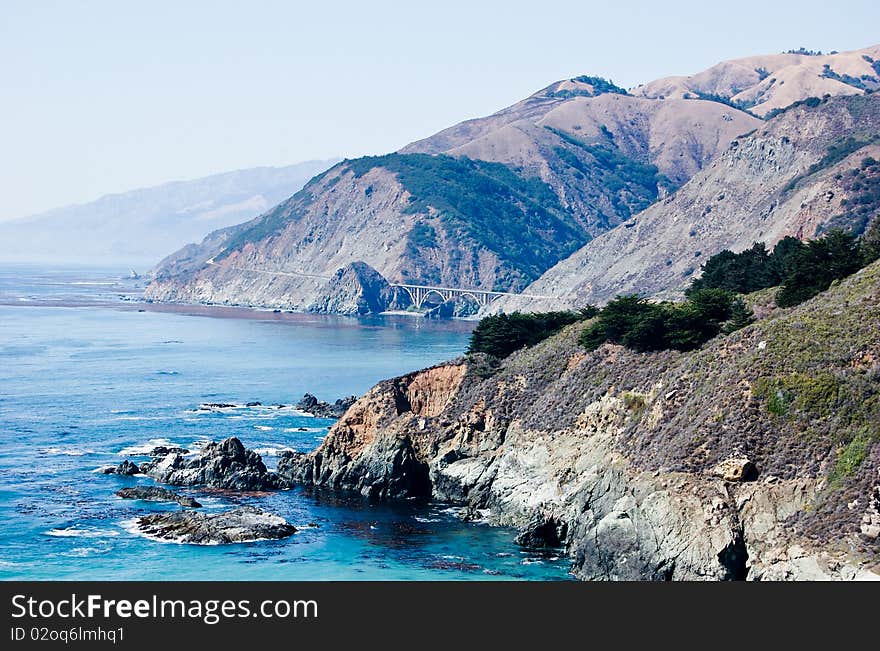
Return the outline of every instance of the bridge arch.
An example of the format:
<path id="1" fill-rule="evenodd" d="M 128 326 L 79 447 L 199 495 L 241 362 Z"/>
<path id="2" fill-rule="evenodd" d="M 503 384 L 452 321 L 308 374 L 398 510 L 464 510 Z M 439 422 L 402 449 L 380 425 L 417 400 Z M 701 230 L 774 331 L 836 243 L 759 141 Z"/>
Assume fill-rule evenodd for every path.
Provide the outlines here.
<path id="1" fill-rule="evenodd" d="M 442 291 L 437 289 L 432 288 L 425 291 L 421 299 L 421 305 L 416 307 L 421 307 L 425 302 L 428 297 L 433 294 L 439 297 L 442 303 L 450 300 L 451 296 L 451 292 Z"/>
<path id="2" fill-rule="evenodd" d="M 463 291 L 457 294 L 462 298 L 469 298 L 479 306 L 483 306 L 489 303 L 486 296 L 479 296 L 469 291 Z"/>

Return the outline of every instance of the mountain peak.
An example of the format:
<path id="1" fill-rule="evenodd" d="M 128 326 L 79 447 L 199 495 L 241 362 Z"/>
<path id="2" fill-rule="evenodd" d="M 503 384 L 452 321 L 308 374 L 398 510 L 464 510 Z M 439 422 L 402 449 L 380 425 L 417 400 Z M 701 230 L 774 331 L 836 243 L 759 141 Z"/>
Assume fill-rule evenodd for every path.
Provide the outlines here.
<path id="1" fill-rule="evenodd" d="M 569 79 L 556 82 L 535 93 L 531 97 L 538 98 L 569 99 L 575 97 L 594 97 L 608 93 L 627 95 L 627 91 L 613 83 L 614 82 L 599 76 L 580 75 Z"/>

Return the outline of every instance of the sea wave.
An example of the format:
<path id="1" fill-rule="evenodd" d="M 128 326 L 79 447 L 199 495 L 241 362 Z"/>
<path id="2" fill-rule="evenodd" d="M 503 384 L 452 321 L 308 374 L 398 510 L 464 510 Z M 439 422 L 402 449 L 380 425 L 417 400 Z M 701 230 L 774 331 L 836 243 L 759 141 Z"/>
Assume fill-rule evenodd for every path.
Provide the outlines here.
<path id="1" fill-rule="evenodd" d="M 254 452 L 263 456 L 277 457 L 278 456 L 285 452 L 294 452 L 298 451 L 294 448 L 278 444 L 277 446 L 271 445 L 264 447 L 257 447 L 253 448 Z"/>
<path id="2" fill-rule="evenodd" d="M 293 406 L 281 404 L 275 405 L 231 403 L 217 402 L 219 403 L 202 403 L 196 408 L 187 410 L 186 413 L 193 414 L 202 415 L 214 413 L 227 414 L 244 411 L 260 413 L 262 417 L 270 418 L 281 414 L 305 417 L 312 417 L 312 414 L 300 410 Z"/>
<path id="3" fill-rule="evenodd" d="M 39 453 L 47 455 L 79 456 L 82 456 L 95 453 L 94 451 L 89 449 L 57 447 L 49 447 L 47 448 L 43 448 L 37 449 Z"/>
<path id="4" fill-rule="evenodd" d="M 101 554 L 107 554 L 113 547 L 107 546 L 105 547 L 76 547 L 66 552 L 62 553 L 63 556 L 81 558 Z"/>
<path id="5" fill-rule="evenodd" d="M 72 527 L 52 529 L 44 532 L 46 536 L 58 537 L 100 538 L 120 535 L 116 531 L 107 529 L 100 529 L 88 527 L 80 528 L 73 526 Z"/>
<path id="6" fill-rule="evenodd" d="M 169 447 L 178 447 L 178 444 L 172 442 L 166 438 L 154 438 L 140 444 L 136 444 L 122 448 L 117 454 L 119 456 L 147 456 L 154 448 L 162 446 Z"/>

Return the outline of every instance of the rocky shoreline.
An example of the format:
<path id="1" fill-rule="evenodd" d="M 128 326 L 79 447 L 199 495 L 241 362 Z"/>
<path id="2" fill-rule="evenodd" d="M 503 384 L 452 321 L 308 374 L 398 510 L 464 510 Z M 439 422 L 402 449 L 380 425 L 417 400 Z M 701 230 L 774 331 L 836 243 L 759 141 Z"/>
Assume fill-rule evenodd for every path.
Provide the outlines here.
<path id="1" fill-rule="evenodd" d="M 274 491 L 289 487 L 291 483 L 268 469 L 258 453 L 245 447 L 237 437 L 231 437 L 222 441 L 205 443 L 195 454 L 179 446 L 159 445 L 142 453 L 149 459 L 140 463 L 126 459 L 117 465 L 100 468 L 101 474 L 125 477 L 146 476 L 161 484 L 201 489 L 217 489 L 241 494 Z M 187 510 L 147 514 L 136 519 L 133 529 L 153 539 L 196 544 L 224 544 L 285 538 L 295 533 L 296 528 L 278 516 L 252 507 L 239 507 L 219 513 L 202 514 Z M 122 499 L 176 504 L 187 509 L 200 509 L 203 505 L 192 497 L 180 494 L 161 486 L 147 485 L 121 487 L 115 494 Z M 356 396 L 339 399 L 331 404 L 307 393 L 292 409 L 317 418 L 338 419 L 357 400 Z M 202 403 L 195 411 L 220 411 L 257 408 L 284 409 L 288 405 L 267 405 L 254 401 L 242 404 L 225 402 Z"/>
<path id="2" fill-rule="evenodd" d="M 286 538 L 296 532 L 296 528 L 281 517 L 250 506 L 238 507 L 217 513 L 204 514 L 189 509 L 201 509 L 202 504 L 193 498 L 156 485 L 135 485 L 121 488 L 115 492 L 119 498 L 152 502 L 175 503 L 187 510 L 146 514 L 135 519 L 133 530 L 152 539 L 191 544 L 227 544 Z M 201 489 L 222 489 L 240 494 L 276 490 L 284 486 L 275 473 L 268 471 L 259 454 L 244 447 L 239 439 L 231 437 L 220 442 L 206 443 L 194 457 L 186 449 L 172 446 L 157 446 L 149 452 L 149 460 L 139 465 L 127 459 L 117 466 L 103 469 L 103 473 L 122 476 L 145 475 L 163 484 Z"/>
<path id="3" fill-rule="evenodd" d="M 692 353 L 664 352 L 641 354 L 608 343 L 591 353 L 578 345 L 579 323 L 534 347 L 512 355 L 501 363 L 476 355 L 382 382 L 359 399 L 333 427 L 319 448 L 309 453 L 287 453 L 278 464 L 279 479 L 391 499 L 434 499 L 462 505 L 471 513 L 486 513 L 491 523 L 520 527 L 519 543 L 527 547 L 562 546 L 572 559 L 574 575 L 585 580 L 811 580 L 880 578 L 880 464 L 876 453 L 859 458 L 859 466 L 840 466 L 842 450 L 836 438 L 841 429 L 875 422 L 876 389 L 864 384 L 864 373 L 877 378 L 880 344 L 874 324 L 880 322 L 880 262 L 797 308 L 775 312 L 748 328 L 714 340 Z M 864 396 L 857 409 L 826 412 L 824 429 L 817 429 L 819 403 L 810 377 L 832 378 L 837 392 Z M 784 383 L 802 411 L 786 414 L 765 396 L 763 386 Z"/>

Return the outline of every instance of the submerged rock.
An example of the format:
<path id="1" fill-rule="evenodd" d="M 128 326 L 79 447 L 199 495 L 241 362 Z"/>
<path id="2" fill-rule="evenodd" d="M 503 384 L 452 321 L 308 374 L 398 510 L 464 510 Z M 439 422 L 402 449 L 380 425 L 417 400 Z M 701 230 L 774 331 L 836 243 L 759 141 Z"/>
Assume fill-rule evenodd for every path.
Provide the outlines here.
<path id="1" fill-rule="evenodd" d="M 277 474 L 268 471 L 259 454 L 245 448 L 238 438 L 232 437 L 219 443 L 211 442 L 203 447 L 198 457 L 188 460 L 178 453 L 172 453 L 144 464 L 141 470 L 161 483 L 185 486 L 199 486 L 246 491 L 256 491 L 277 489 L 279 485 Z"/>
<path id="2" fill-rule="evenodd" d="M 261 540 L 274 540 L 286 538 L 296 532 L 296 528 L 281 517 L 250 506 L 246 506 L 219 513 L 207 514 L 203 512 L 189 511 L 179 511 L 150 514 L 139 518 L 137 522 L 137 530 L 150 537 L 177 542 L 202 545 L 240 543 Z"/>
<path id="3" fill-rule="evenodd" d="M 126 476 L 136 475 L 141 473 L 141 469 L 134 463 L 129 460 L 125 460 L 117 466 L 111 466 L 104 468 L 102 472 L 105 474 L 116 474 Z"/>
<path id="4" fill-rule="evenodd" d="M 124 499 L 132 499 L 148 501 L 165 502 L 176 502 L 182 506 L 194 508 L 200 508 L 202 505 L 194 499 L 190 497 L 181 495 L 167 489 L 161 487 L 151 486 L 136 486 L 134 487 L 127 487 L 116 491 L 116 495 Z"/>

